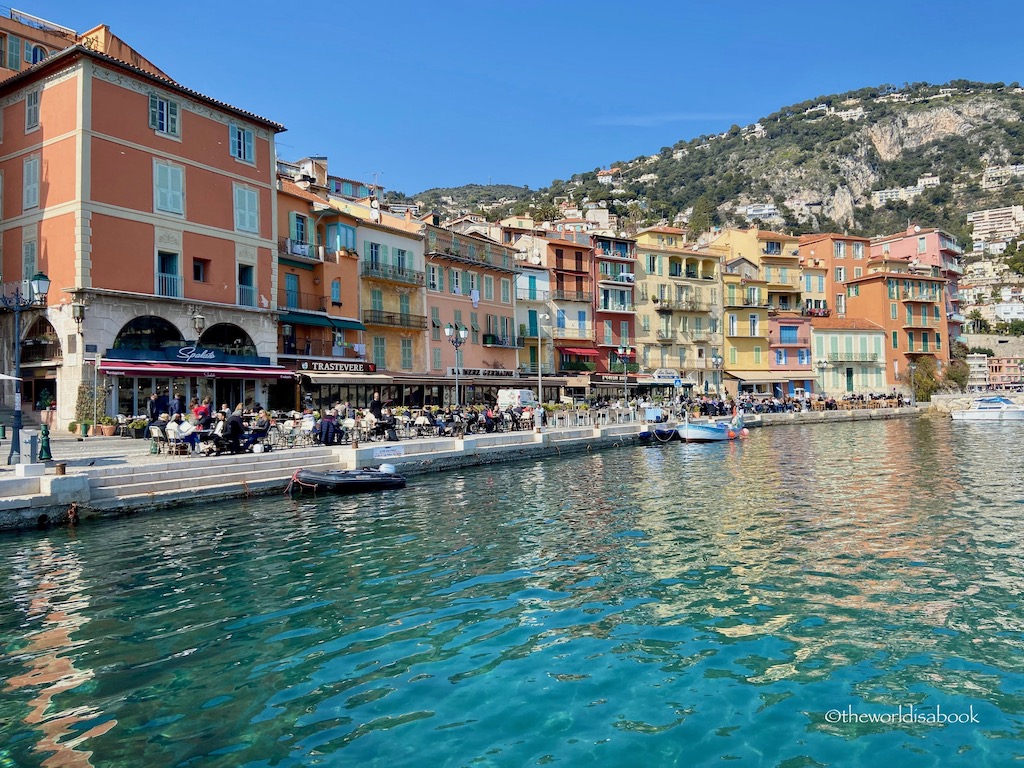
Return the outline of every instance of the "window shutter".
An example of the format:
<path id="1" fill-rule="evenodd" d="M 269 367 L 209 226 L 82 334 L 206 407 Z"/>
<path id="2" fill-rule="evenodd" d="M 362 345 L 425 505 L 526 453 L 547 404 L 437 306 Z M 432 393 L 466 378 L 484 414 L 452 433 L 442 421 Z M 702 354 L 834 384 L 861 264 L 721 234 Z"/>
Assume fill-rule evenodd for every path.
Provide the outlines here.
<path id="1" fill-rule="evenodd" d="M 169 181 L 168 166 L 161 164 L 156 164 L 156 171 L 157 209 L 166 210 L 170 207 L 169 194 Z"/>
<path id="2" fill-rule="evenodd" d="M 184 169 L 172 167 L 168 167 L 170 183 L 169 194 L 169 200 L 172 206 L 172 210 L 179 213 L 183 212 L 183 193 Z"/>
<path id="3" fill-rule="evenodd" d="M 155 129 L 159 127 L 159 103 L 155 94 L 149 94 L 149 127 Z"/>
<path id="4" fill-rule="evenodd" d="M 232 157 L 239 157 L 239 129 L 234 125 L 229 123 L 229 152 Z"/>
<path id="5" fill-rule="evenodd" d="M 32 51 L 33 45 L 26 40 L 23 49 L 23 56 L 25 62 L 31 64 L 32 62 Z"/>
<path id="6" fill-rule="evenodd" d="M 9 34 L 8 39 L 8 49 L 7 68 L 17 71 L 20 69 L 21 41 L 20 38 Z"/>
<path id="7" fill-rule="evenodd" d="M 176 102 L 167 101 L 167 121 L 166 132 L 173 135 L 177 136 L 179 132 L 178 125 L 178 112 L 179 108 Z"/>
<path id="8" fill-rule="evenodd" d="M 244 229 L 247 221 L 246 212 L 246 208 L 247 202 L 245 198 L 245 189 L 235 185 L 234 190 L 235 229 Z"/>
<path id="9" fill-rule="evenodd" d="M 369 241 L 364 240 L 364 259 L 369 262 L 371 259 L 371 245 Z"/>
<path id="10" fill-rule="evenodd" d="M 252 131 L 247 130 L 242 132 L 243 136 L 243 157 L 246 161 L 253 162 L 254 160 L 254 135 Z"/>
<path id="11" fill-rule="evenodd" d="M 388 246 L 383 244 L 380 246 L 381 264 L 384 265 L 388 265 Z"/>
<path id="12" fill-rule="evenodd" d="M 296 222 L 297 214 L 294 212 L 289 212 L 289 238 L 293 241 L 297 240 L 297 226 Z"/>

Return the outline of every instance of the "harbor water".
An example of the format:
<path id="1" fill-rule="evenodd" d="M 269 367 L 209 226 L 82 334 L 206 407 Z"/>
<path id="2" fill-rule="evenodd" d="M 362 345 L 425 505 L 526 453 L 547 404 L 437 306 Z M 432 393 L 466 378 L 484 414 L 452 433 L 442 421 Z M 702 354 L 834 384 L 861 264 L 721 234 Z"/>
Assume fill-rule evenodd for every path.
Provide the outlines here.
<path id="1" fill-rule="evenodd" d="M 135 518 L 0 537 L 0 767 L 325 766 L 858 766 L 996 766 L 1013 764 L 1024 751 L 1022 455 L 1018 427 L 959 424 L 937 419 L 763 428 L 733 444 L 638 446 L 413 477 L 404 491 L 352 497 L 272 497 L 142 515 Z"/>

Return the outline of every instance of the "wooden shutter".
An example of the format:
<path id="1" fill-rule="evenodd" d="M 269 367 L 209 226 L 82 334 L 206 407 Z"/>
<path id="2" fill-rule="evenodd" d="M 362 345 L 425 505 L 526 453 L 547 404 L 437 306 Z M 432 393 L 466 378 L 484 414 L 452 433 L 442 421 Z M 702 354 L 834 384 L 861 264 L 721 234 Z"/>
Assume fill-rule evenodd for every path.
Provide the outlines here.
<path id="1" fill-rule="evenodd" d="M 254 135 L 252 131 L 245 130 L 242 131 L 243 143 L 243 159 L 249 162 L 254 162 Z"/>
<path id="2" fill-rule="evenodd" d="M 169 187 L 169 200 L 172 210 L 179 213 L 183 213 L 183 199 L 184 169 L 175 167 L 168 167 L 170 184 Z"/>

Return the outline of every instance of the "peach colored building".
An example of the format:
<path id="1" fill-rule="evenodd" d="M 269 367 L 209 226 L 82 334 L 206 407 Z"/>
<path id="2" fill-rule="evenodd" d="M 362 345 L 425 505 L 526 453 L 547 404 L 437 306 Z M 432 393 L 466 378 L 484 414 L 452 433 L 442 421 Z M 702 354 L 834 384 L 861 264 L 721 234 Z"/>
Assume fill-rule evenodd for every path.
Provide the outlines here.
<path id="1" fill-rule="evenodd" d="M 126 46 L 100 27 L 96 37 L 54 53 L 0 82 L 3 135 L 0 147 L 0 173 L 4 187 L 2 218 L 3 280 L 20 281 L 41 270 L 52 280 L 46 309 L 29 311 L 23 318 L 22 346 L 33 350 L 25 359 L 25 406 L 39 402 L 43 390 L 56 395 L 55 424 L 72 422 L 80 384 L 98 379 L 109 385 L 108 414 L 142 414 L 151 392 L 177 391 L 186 398 L 209 395 L 219 402 L 266 402 L 269 385 L 288 373 L 276 366 L 274 135 L 284 128 L 273 122 L 189 90 L 151 69 L 140 55 L 133 66 L 94 49 L 107 44 L 128 55 Z M 10 367 L 11 324 L 5 322 L 4 366 Z"/>
<path id="2" fill-rule="evenodd" d="M 867 272 L 867 261 L 872 255 L 868 238 L 832 233 L 801 235 L 799 242 L 800 259 L 805 270 L 804 275 L 818 275 L 823 269 L 824 283 L 823 299 L 825 303 L 821 308 L 829 310 L 828 314 L 812 312 L 812 316 L 846 315 L 846 282 L 861 277 Z M 820 309 L 815 306 L 820 291 L 815 290 L 805 297 L 804 309 Z M 811 286 L 816 289 L 821 287 L 821 281 L 815 279 Z"/>
<path id="3" fill-rule="evenodd" d="M 949 362 L 949 342 L 945 332 L 948 325 L 943 311 L 945 278 L 935 275 L 929 267 L 914 266 L 906 259 L 884 256 L 870 258 L 865 265 L 866 273 L 861 277 L 846 280 L 847 312 L 850 316 L 864 318 L 881 326 L 885 333 L 884 355 L 885 387 L 899 386 L 909 393 L 910 389 L 909 365 L 918 363 L 923 356 L 933 358 L 940 376 Z"/>

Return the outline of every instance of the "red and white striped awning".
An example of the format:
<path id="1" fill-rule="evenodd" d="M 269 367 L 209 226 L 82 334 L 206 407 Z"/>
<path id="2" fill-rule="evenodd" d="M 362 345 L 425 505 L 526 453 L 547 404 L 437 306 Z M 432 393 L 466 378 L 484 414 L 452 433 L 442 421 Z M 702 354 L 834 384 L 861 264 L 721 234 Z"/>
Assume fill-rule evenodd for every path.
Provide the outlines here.
<path id="1" fill-rule="evenodd" d="M 148 362 L 131 362 L 103 359 L 100 363 L 100 372 L 112 376 L 142 377 L 149 376 L 174 377 L 223 378 L 240 379 L 238 378 L 282 379 L 293 378 L 296 372 L 279 366 L 178 365 L 170 363 Z"/>

